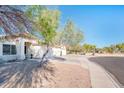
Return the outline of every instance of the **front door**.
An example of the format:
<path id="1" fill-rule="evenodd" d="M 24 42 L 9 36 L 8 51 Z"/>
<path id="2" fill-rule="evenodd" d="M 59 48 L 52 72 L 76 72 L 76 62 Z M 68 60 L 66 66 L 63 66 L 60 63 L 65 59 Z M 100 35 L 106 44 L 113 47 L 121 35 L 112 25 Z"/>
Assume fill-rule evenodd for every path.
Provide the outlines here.
<path id="1" fill-rule="evenodd" d="M 25 44 L 24 49 L 25 57 L 27 60 L 27 46 Z"/>

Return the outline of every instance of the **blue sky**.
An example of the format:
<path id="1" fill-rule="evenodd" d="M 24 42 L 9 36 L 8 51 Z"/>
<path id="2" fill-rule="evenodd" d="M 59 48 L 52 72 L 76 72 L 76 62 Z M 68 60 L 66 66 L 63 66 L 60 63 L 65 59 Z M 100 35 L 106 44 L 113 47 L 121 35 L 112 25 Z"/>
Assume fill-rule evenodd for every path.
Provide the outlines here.
<path id="1" fill-rule="evenodd" d="M 61 12 L 61 25 L 64 25 L 67 20 L 67 19 L 71 19 L 75 22 L 76 26 L 80 28 L 83 32 L 85 36 L 85 40 L 84 43 L 86 43 L 95 44 L 97 47 L 101 47 L 108 46 L 112 44 L 120 43 L 124 42 L 124 6 L 85 6 L 73 6 L 67 5 L 69 6 L 60 6 L 58 7 Z"/>

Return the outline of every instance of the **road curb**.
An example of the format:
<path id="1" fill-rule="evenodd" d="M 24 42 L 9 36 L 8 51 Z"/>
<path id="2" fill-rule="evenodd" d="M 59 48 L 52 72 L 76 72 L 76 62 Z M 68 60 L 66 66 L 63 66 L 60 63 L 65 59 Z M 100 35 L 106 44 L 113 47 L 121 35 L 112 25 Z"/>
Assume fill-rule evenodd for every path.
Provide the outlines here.
<path id="1" fill-rule="evenodd" d="M 114 80 L 111 74 L 111 73 L 105 70 L 103 67 L 101 67 L 105 71 L 105 73 L 107 76 L 113 83 L 115 85 L 116 88 L 121 88 L 118 83 L 116 82 L 115 79 Z M 115 78 L 115 77 L 114 77 Z"/>
<path id="2" fill-rule="evenodd" d="M 88 58 L 85 58 L 85 60 L 88 64 L 91 78 L 91 83 L 93 88 L 120 88 L 120 87 L 116 82 L 111 76 L 104 68 L 99 65 L 88 60 Z"/>

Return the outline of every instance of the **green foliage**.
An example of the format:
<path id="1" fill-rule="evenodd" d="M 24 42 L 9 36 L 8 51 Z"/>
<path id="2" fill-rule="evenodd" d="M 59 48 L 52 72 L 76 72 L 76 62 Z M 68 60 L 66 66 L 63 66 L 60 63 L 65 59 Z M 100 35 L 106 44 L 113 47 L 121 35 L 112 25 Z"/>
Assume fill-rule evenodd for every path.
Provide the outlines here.
<path id="1" fill-rule="evenodd" d="M 124 43 L 119 43 L 121 44 L 112 45 L 108 47 L 104 47 L 103 50 L 105 53 L 124 53 Z"/>
<path id="2" fill-rule="evenodd" d="M 73 46 L 69 47 L 69 50 L 68 48 L 69 53 L 75 53 L 75 54 L 83 52 L 82 51 L 82 46 L 80 44 Z"/>
<path id="3" fill-rule="evenodd" d="M 62 32 L 61 31 L 57 31 L 56 34 L 56 35 L 53 41 L 54 41 L 53 44 L 56 45 L 61 45 L 62 43 L 61 44 Z"/>
<path id="4" fill-rule="evenodd" d="M 81 50 L 81 45 L 80 44 L 82 41 L 84 37 L 82 31 L 79 30 L 81 29 L 76 28 L 75 24 L 70 20 L 68 20 L 65 26 L 64 25 L 64 29 L 63 27 L 60 32 L 60 29 L 56 34 L 56 35 L 54 39 L 54 45 L 65 45 L 67 49 L 68 52 L 70 53 L 74 53 L 81 52 L 82 48 Z"/>
<path id="5" fill-rule="evenodd" d="M 109 53 L 113 53 L 113 51 L 111 47 L 104 47 L 103 50 L 104 52 Z"/>
<path id="6" fill-rule="evenodd" d="M 94 45 L 88 44 L 84 44 L 82 47 L 84 53 L 94 52 L 96 48 L 96 46 Z"/>
<path id="7" fill-rule="evenodd" d="M 55 38 L 56 32 L 57 27 L 58 29 L 59 21 L 59 14 L 60 14 L 58 10 L 43 10 L 41 15 L 39 16 L 38 25 L 38 26 L 41 31 L 40 32 L 44 39 L 44 42 L 48 44 L 52 43 L 54 36 Z"/>
<path id="8" fill-rule="evenodd" d="M 41 5 L 30 5 L 32 6 L 28 6 L 26 11 L 25 14 L 28 15 L 29 18 L 34 21 L 38 20 L 38 19 L 41 14 L 42 10 L 46 9 L 46 7 Z"/>
<path id="9" fill-rule="evenodd" d="M 115 45 L 118 51 L 120 52 L 124 52 L 124 43 L 119 44 Z"/>
<path id="10" fill-rule="evenodd" d="M 61 31 L 61 35 L 60 40 L 61 38 L 60 42 L 64 45 L 69 46 L 74 46 L 79 44 L 80 42 L 81 44 L 81 40 L 82 41 L 84 37 L 82 31 L 79 30 L 81 29 L 76 28 L 75 24 L 70 20 L 68 20 L 62 32 Z"/>
<path id="11" fill-rule="evenodd" d="M 76 28 L 74 23 L 70 20 L 68 20 L 66 25 L 65 26 L 63 34 L 65 36 L 64 40 L 65 44 L 70 46 L 74 46 L 80 43 L 83 38 L 83 34 L 80 30 Z"/>
<path id="12" fill-rule="evenodd" d="M 41 33 L 39 34 L 43 37 L 42 44 L 48 44 L 46 45 L 52 44 L 53 38 L 55 37 L 57 28 L 58 28 L 59 23 L 59 19 L 60 13 L 58 10 L 49 10 L 43 6 L 35 5 L 37 6 L 30 6 L 30 8 L 28 9 L 26 14 L 33 20 L 33 23 L 34 21 L 36 25 L 36 29 Z"/>

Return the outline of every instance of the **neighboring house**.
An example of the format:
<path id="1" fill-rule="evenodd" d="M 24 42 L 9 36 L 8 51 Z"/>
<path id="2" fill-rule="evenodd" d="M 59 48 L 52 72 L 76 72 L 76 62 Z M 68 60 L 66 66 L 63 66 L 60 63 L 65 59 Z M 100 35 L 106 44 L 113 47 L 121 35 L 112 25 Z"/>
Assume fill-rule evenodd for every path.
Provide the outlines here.
<path id="1" fill-rule="evenodd" d="M 19 35 L 16 37 L 11 38 L 7 40 L 5 39 L 2 41 L 1 39 L 0 44 L 0 60 L 8 61 L 9 60 L 23 60 L 29 58 L 31 58 L 31 54 L 33 58 L 41 58 L 46 50 L 46 48 L 47 47 L 38 45 L 38 43 L 36 39 L 31 38 L 27 37 L 29 38 L 25 37 L 22 33 L 21 35 Z M 47 56 L 49 58 L 53 57 L 54 56 L 59 56 L 66 55 L 66 48 L 64 47 L 51 47 L 49 52 Z"/>

